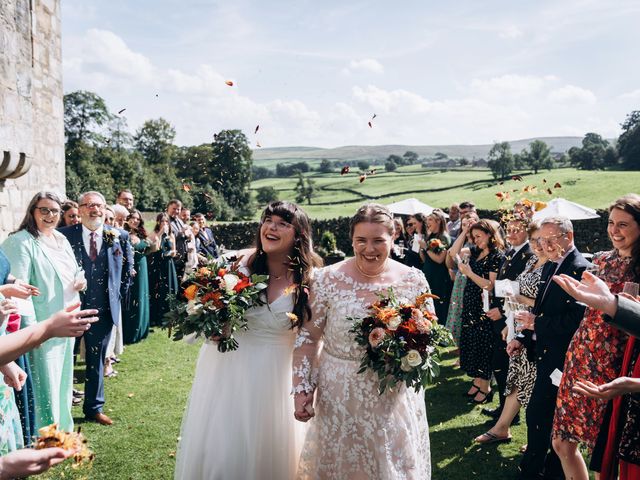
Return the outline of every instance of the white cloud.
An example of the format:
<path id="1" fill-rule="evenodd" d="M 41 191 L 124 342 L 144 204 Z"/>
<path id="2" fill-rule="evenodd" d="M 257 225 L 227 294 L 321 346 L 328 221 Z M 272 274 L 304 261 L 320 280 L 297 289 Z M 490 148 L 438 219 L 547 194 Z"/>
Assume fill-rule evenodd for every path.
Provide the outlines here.
<path id="1" fill-rule="evenodd" d="M 557 78 L 551 75 L 542 76 L 509 74 L 497 77 L 493 77 L 488 79 L 473 79 L 471 83 L 471 89 L 473 94 L 482 98 L 501 98 L 508 97 L 512 98 L 525 97 L 538 94 L 542 91 L 549 85 L 555 82 Z"/>
<path id="2" fill-rule="evenodd" d="M 515 39 L 520 37 L 524 34 L 523 33 L 521 29 L 514 25 L 510 25 L 499 32 L 499 37 L 505 39 Z"/>
<path id="3" fill-rule="evenodd" d="M 346 73 L 359 72 L 380 74 L 384 73 L 384 68 L 382 64 L 377 60 L 372 58 L 364 58 L 366 59 L 355 60 L 351 60 L 348 66 L 342 71 Z"/>
<path id="4" fill-rule="evenodd" d="M 549 92 L 549 100 L 552 102 L 556 102 L 568 104 L 585 104 L 592 105 L 596 103 L 597 99 L 594 93 L 587 89 L 571 85 L 567 85 Z"/>
<path id="5" fill-rule="evenodd" d="M 640 99 L 640 89 L 637 89 L 632 91 L 624 93 L 619 96 L 620 99 L 629 100 L 635 100 Z"/>

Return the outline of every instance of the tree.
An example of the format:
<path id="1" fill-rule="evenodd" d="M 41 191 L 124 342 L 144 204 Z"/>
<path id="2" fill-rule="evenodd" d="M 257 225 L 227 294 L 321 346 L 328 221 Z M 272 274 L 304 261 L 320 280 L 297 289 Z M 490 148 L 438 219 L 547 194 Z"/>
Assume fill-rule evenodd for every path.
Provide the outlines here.
<path id="1" fill-rule="evenodd" d="M 546 168 L 552 164 L 552 161 L 550 147 L 543 141 L 539 140 L 535 140 L 529 144 L 529 150 L 523 149 L 521 156 L 523 161 L 537 174 L 539 169 Z"/>
<path id="2" fill-rule="evenodd" d="M 265 178 L 269 178 L 274 177 L 274 171 L 266 167 L 254 166 L 252 168 L 252 180 L 259 180 Z"/>
<path id="3" fill-rule="evenodd" d="M 175 130 L 163 117 L 156 120 L 146 120 L 143 125 L 136 133 L 134 137 L 135 145 L 136 149 L 142 154 L 147 162 L 151 165 L 170 165 L 176 152 L 176 148 L 173 144 L 176 134 Z"/>
<path id="4" fill-rule="evenodd" d="M 469 165 L 469 160 L 467 158 L 463 157 L 459 160 L 459 165 L 461 166 L 465 166 Z"/>
<path id="5" fill-rule="evenodd" d="M 302 173 L 298 172 L 298 181 L 294 189 L 296 193 L 296 202 L 301 203 L 306 200 L 309 205 L 311 205 L 311 201 L 314 196 L 316 196 L 316 189 L 314 181 L 307 177 L 305 182 L 305 178 Z"/>
<path id="6" fill-rule="evenodd" d="M 256 198 L 258 204 L 262 206 L 270 203 L 274 201 L 278 200 L 278 194 L 274 187 L 270 186 L 265 186 L 257 189 Z"/>
<path id="7" fill-rule="evenodd" d="M 403 155 L 403 157 L 408 165 L 412 165 L 418 162 L 418 154 L 412 151 L 406 151 Z"/>
<path id="8" fill-rule="evenodd" d="M 397 168 L 397 164 L 392 161 L 387 161 L 384 166 L 385 170 L 385 171 L 390 172 L 395 171 Z"/>
<path id="9" fill-rule="evenodd" d="M 512 172 L 514 165 L 513 156 L 511 152 L 511 148 L 509 142 L 501 142 L 499 143 L 495 143 L 488 154 L 488 167 L 490 168 L 495 179 L 505 179 Z"/>
<path id="10" fill-rule="evenodd" d="M 80 142 L 86 142 L 101 143 L 103 138 L 100 132 L 101 127 L 111 121 L 113 117 L 109 111 L 104 100 L 95 93 L 87 91 L 76 91 L 63 96 L 64 109 L 64 124 L 67 147 Z"/>
<path id="11" fill-rule="evenodd" d="M 444 153 L 440 152 L 436 152 L 434 155 L 434 159 L 437 160 L 443 160 L 448 158 L 448 155 Z"/>
<path id="12" fill-rule="evenodd" d="M 357 164 L 358 168 L 363 171 L 369 170 L 370 166 L 370 162 L 365 160 L 361 160 L 357 162 Z"/>
<path id="13" fill-rule="evenodd" d="M 606 163 L 605 159 L 606 155 L 611 155 L 611 153 L 607 154 L 607 150 L 609 147 L 609 142 L 603 139 L 599 134 L 593 133 L 587 133 L 583 139 L 581 148 L 573 147 L 568 151 L 571 163 L 579 169 L 590 170 L 604 169 Z"/>
<path id="14" fill-rule="evenodd" d="M 332 173 L 333 171 L 333 166 L 331 161 L 327 159 L 322 159 L 319 168 L 319 172 L 324 173 Z"/>
<path id="15" fill-rule="evenodd" d="M 636 110 L 631 112 L 626 118 L 624 122 L 621 126 L 623 131 L 618 139 L 617 146 L 618 152 L 621 158 L 623 167 L 630 170 L 640 170 L 640 110 Z"/>

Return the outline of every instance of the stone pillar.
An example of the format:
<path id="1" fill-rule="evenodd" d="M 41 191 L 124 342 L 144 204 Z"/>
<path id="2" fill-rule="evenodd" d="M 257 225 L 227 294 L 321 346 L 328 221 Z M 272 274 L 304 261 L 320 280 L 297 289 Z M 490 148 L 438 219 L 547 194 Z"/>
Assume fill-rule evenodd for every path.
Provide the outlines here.
<path id="1" fill-rule="evenodd" d="M 0 0 L 0 90 L 0 177 L 7 176 L 6 171 L 13 169 L 15 178 L 6 178 L 0 190 L 0 240 L 17 227 L 24 215 L 30 199 L 40 190 L 53 190 L 61 194 L 65 192 L 63 102 L 61 40 L 60 0 Z"/>

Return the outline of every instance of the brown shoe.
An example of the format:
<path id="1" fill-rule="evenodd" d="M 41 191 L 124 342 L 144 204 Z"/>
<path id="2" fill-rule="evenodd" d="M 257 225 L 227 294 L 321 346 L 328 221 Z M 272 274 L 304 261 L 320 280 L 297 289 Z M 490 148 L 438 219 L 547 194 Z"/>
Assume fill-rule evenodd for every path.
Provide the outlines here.
<path id="1" fill-rule="evenodd" d="M 96 422 L 102 425 L 109 426 L 113 424 L 113 420 L 111 420 L 108 416 L 103 413 L 98 413 L 91 417 L 87 417 L 88 420 L 91 420 Z"/>

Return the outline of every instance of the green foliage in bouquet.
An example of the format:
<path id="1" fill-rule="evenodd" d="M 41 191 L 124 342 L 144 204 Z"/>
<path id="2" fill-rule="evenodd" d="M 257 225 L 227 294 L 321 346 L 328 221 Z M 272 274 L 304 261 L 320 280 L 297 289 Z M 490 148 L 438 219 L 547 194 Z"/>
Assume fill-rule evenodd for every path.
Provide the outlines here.
<path id="1" fill-rule="evenodd" d="M 414 388 L 416 392 L 433 382 L 440 372 L 439 348 L 453 344 L 451 333 L 443 326 L 437 323 L 437 318 L 428 307 L 428 298 L 438 298 L 429 293 L 420 294 L 412 304 L 401 303 L 396 297 L 391 287 L 386 294 L 379 295 L 379 300 L 370 307 L 370 315 L 361 319 L 349 318 L 354 322 L 350 332 L 354 334 L 357 344 L 365 348 L 358 374 L 371 370 L 377 373 L 379 382 L 378 389 L 380 396 L 388 389 L 392 389 L 399 383 L 404 383 L 409 388 Z"/>
<path id="2" fill-rule="evenodd" d="M 182 285 L 179 294 L 169 296 L 170 310 L 165 314 L 163 327 L 168 329 L 170 335 L 176 342 L 193 333 L 197 337 L 216 338 L 220 353 L 238 349 L 238 343 L 234 336 L 235 331 L 247 330 L 247 323 L 244 316 L 246 310 L 253 306 L 263 304 L 259 294 L 267 287 L 267 275 L 247 275 L 239 269 L 239 259 L 221 259 L 212 260 L 189 275 Z"/>

